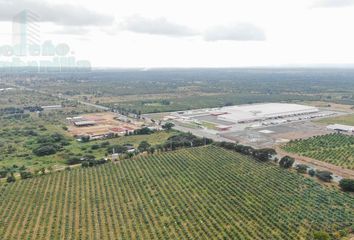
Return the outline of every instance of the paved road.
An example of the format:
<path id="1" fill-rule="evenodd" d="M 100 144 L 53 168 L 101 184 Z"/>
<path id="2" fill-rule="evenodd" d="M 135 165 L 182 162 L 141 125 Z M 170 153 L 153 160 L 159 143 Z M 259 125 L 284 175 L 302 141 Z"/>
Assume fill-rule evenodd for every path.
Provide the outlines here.
<path id="1" fill-rule="evenodd" d="M 89 106 L 103 110 L 107 111 L 111 109 L 110 108 L 100 105 L 94 104 L 87 102 L 82 101 L 78 101 L 79 103 L 85 105 Z M 67 100 L 71 100 L 69 99 L 71 98 L 67 98 Z M 72 100 L 74 100 L 74 99 L 70 99 Z"/>

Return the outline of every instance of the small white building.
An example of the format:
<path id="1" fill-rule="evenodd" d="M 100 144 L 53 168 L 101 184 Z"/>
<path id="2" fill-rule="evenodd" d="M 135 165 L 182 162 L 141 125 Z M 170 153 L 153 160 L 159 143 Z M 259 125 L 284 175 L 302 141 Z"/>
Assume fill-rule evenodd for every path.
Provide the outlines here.
<path id="1" fill-rule="evenodd" d="M 62 105 L 50 105 L 48 106 L 40 106 L 45 110 L 52 110 L 61 109 L 62 107 Z"/>
<path id="2" fill-rule="evenodd" d="M 335 131 L 348 132 L 353 133 L 354 131 L 354 126 L 345 125 L 337 124 L 332 124 L 334 125 L 329 125 L 327 126 L 327 130 Z"/>
<path id="3" fill-rule="evenodd" d="M 91 126 L 97 125 L 96 124 L 96 122 L 94 121 L 84 120 L 82 121 L 74 121 L 74 125 L 78 127 Z"/>

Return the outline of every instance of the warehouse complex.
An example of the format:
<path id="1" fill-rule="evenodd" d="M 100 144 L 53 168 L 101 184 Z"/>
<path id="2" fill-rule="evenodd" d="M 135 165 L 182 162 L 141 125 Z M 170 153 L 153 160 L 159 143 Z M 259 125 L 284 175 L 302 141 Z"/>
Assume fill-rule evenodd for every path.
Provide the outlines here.
<path id="1" fill-rule="evenodd" d="M 177 112 L 167 117 L 172 120 L 177 119 L 184 121 L 205 122 L 211 122 L 217 124 L 216 128 L 222 130 L 228 129 L 232 125 L 251 123 L 257 123 L 261 122 L 265 124 L 267 120 L 270 124 L 274 124 L 318 117 L 322 115 L 319 109 L 315 107 L 296 104 L 280 103 L 264 103 L 260 104 L 253 104 L 234 106 L 230 106 L 219 108 L 194 110 L 183 112 Z"/>
<path id="2" fill-rule="evenodd" d="M 232 122 L 237 123 L 244 123 L 258 121 L 288 117 L 303 115 L 308 114 L 315 113 L 319 112 L 319 109 L 315 107 L 295 104 L 277 103 L 267 103 L 263 104 L 257 104 L 236 106 L 226 107 L 222 108 L 222 113 L 218 114 L 213 112 L 212 115 L 218 115 L 218 119 Z"/>
<path id="3" fill-rule="evenodd" d="M 314 127 L 309 123 L 313 120 L 339 115 L 343 113 L 326 109 L 291 103 L 259 103 L 257 104 L 250 104 L 231 106 L 216 108 L 200 109 L 175 112 L 164 116 L 163 121 L 173 121 L 181 131 L 190 131 L 201 136 L 212 137 L 212 136 L 223 137 L 233 141 L 240 141 L 249 138 L 255 141 L 257 135 L 261 139 L 265 139 L 270 140 L 266 136 L 281 134 L 294 131 L 294 136 L 290 137 L 286 136 L 282 138 L 277 139 L 277 141 L 282 141 L 296 136 L 297 132 L 301 131 L 301 126 L 298 130 L 296 126 L 302 123 L 309 127 L 304 127 L 305 133 L 300 133 L 305 136 L 307 129 L 310 135 L 322 134 L 327 131 L 325 127 Z"/>

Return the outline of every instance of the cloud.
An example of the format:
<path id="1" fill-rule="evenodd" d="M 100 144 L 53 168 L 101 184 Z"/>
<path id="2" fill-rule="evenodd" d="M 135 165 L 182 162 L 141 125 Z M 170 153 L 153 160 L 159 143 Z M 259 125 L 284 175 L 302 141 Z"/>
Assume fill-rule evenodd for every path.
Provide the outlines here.
<path id="1" fill-rule="evenodd" d="M 66 26 L 57 30 L 49 32 L 50 34 L 63 35 L 86 35 L 90 33 L 90 29 L 86 28 L 87 27 L 75 26 L 72 27 Z"/>
<path id="2" fill-rule="evenodd" d="M 84 7 L 68 4 L 52 4 L 45 2 L 41 2 L 22 0 L 0 0 L 0 21 L 12 21 L 13 17 L 20 12 L 27 9 L 39 16 L 40 22 L 51 22 L 58 25 L 69 26 L 98 26 L 109 25 L 113 23 L 114 17 L 98 13 Z"/>
<path id="3" fill-rule="evenodd" d="M 169 21 L 165 18 L 161 17 L 161 18 L 150 19 L 136 15 L 124 19 L 119 25 L 119 28 L 125 30 L 137 33 L 160 35 L 182 37 L 198 35 L 198 32 L 186 26 L 177 24 Z"/>
<path id="4" fill-rule="evenodd" d="M 330 8 L 341 7 L 345 7 L 354 6 L 354 0 L 318 0 L 311 6 L 314 8 Z"/>
<path id="5" fill-rule="evenodd" d="M 260 28 L 252 24 L 248 23 L 240 23 L 236 24 L 233 24 L 220 26 L 216 26 L 208 29 L 207 30 L 204 34 L 204 39 L 207 41 L 218 41 L 222 40 L 239 41 L 264 41 L 266 38 L 264 31 Z"/>

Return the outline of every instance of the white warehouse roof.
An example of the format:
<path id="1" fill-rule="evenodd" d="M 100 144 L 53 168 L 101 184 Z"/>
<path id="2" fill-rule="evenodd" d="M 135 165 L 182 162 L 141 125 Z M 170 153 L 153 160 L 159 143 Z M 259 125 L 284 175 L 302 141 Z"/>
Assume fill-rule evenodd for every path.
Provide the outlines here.
<path id="1" fill-rule="evenodd" d="M 332 130 L 336 130 L 349 132 L 353 132 L 354 130 L 354 126 L 345 125 L 337 124 L 332 124 L 334 125 L 329 125 L 328 124 L 327 129 Z"/>
<path id="2" fill-rule="evenodd" d="M 267 103 L 263 104 L 255 104 L 235 106 L 225 107 L 221 109 L 228 113 L 223 115 L 218 116 L 218 119 L 233 122 L 246 122 L 251 121 L 268 119 L 280 117 L 293 116 L 297 115 L 304 114 L 314 113 L 319 111 L 319 109 L 315 107 L 296 104 L 278 103 Z"/>

